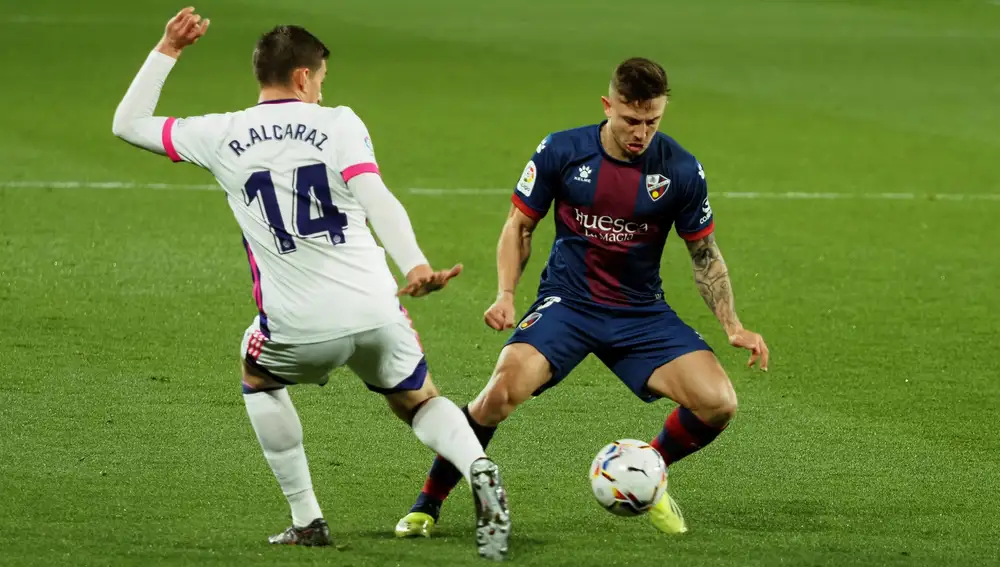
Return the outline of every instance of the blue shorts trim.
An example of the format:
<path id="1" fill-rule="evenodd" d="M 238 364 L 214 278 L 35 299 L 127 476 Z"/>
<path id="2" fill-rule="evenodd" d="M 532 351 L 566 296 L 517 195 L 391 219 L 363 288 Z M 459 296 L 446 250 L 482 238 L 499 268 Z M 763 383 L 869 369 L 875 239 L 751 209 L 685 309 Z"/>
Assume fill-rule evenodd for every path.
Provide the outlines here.
<path id="1" fill-rule="evenodd" d="M 649 378 L 657 368 L 691 352 L 712 350 L 699 334 L 686 324 L 666 305 L 660 310 L 616 310 L 601 306 L 593 306 L 552 296 L 544 296 L 539 298 L 518 324 L 506 344 L 524 343 L 533 346 L 548 360 L 553 370 L 553 378 L 534 393 L 538 395 L 561 382 L 588 354 L 594 354 L 638 397 L 648 403 L 660 398 L 645 388 Z"/>
<path id="2" fill-rule="evenodd" d="M 423 357 L 420 361 L 411 375 L 392 388 L 384 388 L 365 383 L 366 387 L 370 390 L 385 395 L 406 391 L 411 391 L 420 390 L 425 383 L 428 372 L 426 357 Z"/>
<path id="3" fill-rule="evenodd" d="M 264 367 L 249 355 L 248 355 L 243 358 L 245 363 L 256 371 L 285 386 L 297 385 L 296 382 L 278 376 Z"/>

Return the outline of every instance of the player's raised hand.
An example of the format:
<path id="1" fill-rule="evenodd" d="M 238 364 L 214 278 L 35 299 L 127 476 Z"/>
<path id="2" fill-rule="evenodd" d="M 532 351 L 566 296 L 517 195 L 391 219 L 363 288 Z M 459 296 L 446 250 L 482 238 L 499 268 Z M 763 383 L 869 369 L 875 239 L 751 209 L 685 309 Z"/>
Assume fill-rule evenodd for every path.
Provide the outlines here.
<path id="1" fill-rule="evenodd" d="M 462 264 L 458 264 L 447 270 L 435 271 L 428 265 L 424 264 L 414 268 L 406 275 L 408 284 L 398 291 L 397 296 L 408 295 L 414 297 L 421 297 L 430 293 L 444 288 L 450 280 L 457 276 L 461 273 L 463 268 Z"/>
<path id="2" fill-rule="evenodd" d="M 206 33 L 210 23 L 210 19 L 204 19 L 196 13 L 194 7 L 186 7 L 170 20 L 166 25 L 163 37 L 157 47 L 160 52 L 173 57 L 178 57 L 183 49 L 193 44 Z"/>
<path id="3" fill-rule="evenodd" d="M 764 340 L 761 335 L 746 329 L 742 329 L 729 337 L 729 341 L 732 346 L 750 350 L 751 354 L 748 363 L 748 367 L 752 367 L 759 359 L 761 371 L 768 371 L 769 351 Z"/>
<path id="4" fill-rule="evenodd" d="M 501 293 L 493 304 L 488 308 L 484 314 L 484 320 L 487 325 L 493 329 L 499 331 L 513 328 L 515 321 L 515 307 L 513 294 L 509 293 Z"/>

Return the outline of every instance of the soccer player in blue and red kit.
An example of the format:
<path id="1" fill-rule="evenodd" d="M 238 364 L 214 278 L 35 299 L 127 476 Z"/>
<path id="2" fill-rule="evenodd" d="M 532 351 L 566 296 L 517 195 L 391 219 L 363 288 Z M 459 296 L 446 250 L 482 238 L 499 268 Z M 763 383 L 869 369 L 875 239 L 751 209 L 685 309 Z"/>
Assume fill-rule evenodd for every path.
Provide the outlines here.
<path id="1" fill-rule="evenodd" d="M 709 444 L 724 430 L 738 409 L 732 384 L 708 344 L 665 303 L 659 275 L 662 252 L 671 226 L 687 244 L 699 293 L 721 323 L 732 346 L 751 350 L 748 366 L 768 367 L 768 349 L 760 335 L 744 328 L 735 311 L 729 274 L 713 235 L 714 221 L 703 168 L 693 155 L 658 130 L 669 92 L 666 73 L 658 63 L 638 57 L 622 62 L 613 73 L 608 95 L 602 99 L 607 121 L 551 134 L 540 143 L 513 192 L 513 205 L 499 239 L 497 257 L 499 296 L 485 313 L 485 323 L 497 331 L 515 327 L 514 290 L 530 254 L 532 231 L 553 207 L 557 234 L 540 281 L 536 302 L 518 324 L 501 353 L 489 383 L 464 411 L 484 447 L 491 440 L 497 426 L 521 403 L 562 381 L 588 354 L 594 354 L 639 398 L 648 403 L 665 396 L 678 404 L 652 443 L 668 466 Z M 438 518 L 443 500 L 463 476 L 447 461 L 437 457 L 414 508 L 396 525 L 397 536 L 428 536 Z M 654 526 L 664 533 L 684 533 L 688 528 L 672 497 L 665 495 L 648 514 Z"/>

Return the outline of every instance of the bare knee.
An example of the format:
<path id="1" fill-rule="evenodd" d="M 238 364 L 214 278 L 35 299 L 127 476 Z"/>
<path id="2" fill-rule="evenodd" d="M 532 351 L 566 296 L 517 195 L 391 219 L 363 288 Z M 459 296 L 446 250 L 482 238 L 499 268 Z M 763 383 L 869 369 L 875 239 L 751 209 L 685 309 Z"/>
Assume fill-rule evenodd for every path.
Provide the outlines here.
<path id="1" fill-rule="evenodd" d="M 478 424 L 490 427 L 495 427 L 509 416 L 520 403 L 527 401 L 525 397 L 518 395 L 513 386 L 516 381 L 516 370 L 502 367 L 496 370 L 488 385 L 470 405 L 470 413 Z"/>
<path id="2" fill-rule="evenodd" d="M 691 411 L 703 423 L 718 428 L 724 427 L 734 418 L 737 411 L 737 398 L 731 382 L 714 355 L 708 351 L 697 351 L 680 357 L 656 369 L 647 383 L 647 388 L 658 395 L 669 398 Z"/>
<path id="3" fill-rule="evenodd" d="M 428 374 L 420 389 L 416 390 L 406 390 L 390 393 L 385 396 L 387 402 L 394 414 L 406 423 L 411 423 L 415 414 L 421 406 L 431 399 L 440 395 L 438 390 L 431 379 L 430 374 Z"/>
<path id="4" fill-rule="evenodd" d="M 536 390 L 551 378 L 551 369 L 547 360 L 536 350 L 528 345 L 514 344 L 504 349 L 488 385 L 470 405 L 470 413 L 475 421 L 484 426 L 495 427 L 513 413 L 515 408 L 529 399 Z"/>
<path id="5" fill-rule="evenodd" d="M 708 425 L 718 428 L 725 427 L 736 415 L 738 407 L 738 402 L 731 384 L 727 380 L 724 387 L 720 387 L 700 400 L 699 407 L 692 410 L 699 419 Z"/>

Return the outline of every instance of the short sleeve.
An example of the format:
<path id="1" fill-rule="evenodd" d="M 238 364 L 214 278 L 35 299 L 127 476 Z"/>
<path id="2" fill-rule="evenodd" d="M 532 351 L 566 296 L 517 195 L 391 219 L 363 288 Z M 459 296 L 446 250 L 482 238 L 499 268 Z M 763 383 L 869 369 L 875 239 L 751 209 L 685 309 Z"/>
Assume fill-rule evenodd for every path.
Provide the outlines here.
<path id="1" fill-rule="evenodd" d="M 524 214 L 537 221 L 542 219 L 547 213 L 553 200 L 558 183 L 560 170 L 556 153 L 556 149 L 552 147 L 552 135 L 543 139 L 526 165 L 512 195 L 512 202 Z"/>
<path id="2" fill-rule="evenodd" d="M 693 170 L 685 187 L 685 192 L 681 198 L 681 208 L 675 222 L 676 231 L 684 239 L 688 241 L 695 241 L 703 238 L 714 232 L 714 218 L 711 206 L 708 199 L 707 184 L 704 171 L 700 163 L 694 162 L 697 170 Z"/>
<path id="3" fill-rule="evenodd" d="M 186 161 L 210 170 L 212 164 L 218 162 L 218 154 L 222 139 L 228 130 L 229 116 L 224 113 L 184 118 L 167 118 L 163 125 L 162 136 L 162 142 L 166 155 L 174 162 Z"/>
<path id="4" fill-rule="evenodd" d="M 355 176 L 365 173 L 379 173 L 372 141 L 366 126 L 360 118 L 350 109 L 345 107 L 341 116 L 337 122 L 336 132 L 338 139 L 335 158 L 337 166 L 346 184 Z"/>

